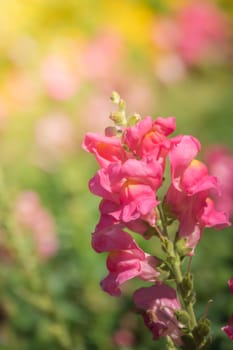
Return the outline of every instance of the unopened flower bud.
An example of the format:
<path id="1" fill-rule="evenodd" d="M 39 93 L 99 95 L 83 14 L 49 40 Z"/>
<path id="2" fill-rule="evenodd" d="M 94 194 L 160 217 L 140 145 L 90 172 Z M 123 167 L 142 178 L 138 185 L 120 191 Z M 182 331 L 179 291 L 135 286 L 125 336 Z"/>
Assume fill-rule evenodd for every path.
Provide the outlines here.
<path id="1" fill-rule="evenodd" d="M 113 91 L 111 97 L 110 97 L 113 103 L 115 104 L 119 104 L 121 99 L 119 94 L 115 91 Z"/>
<path id="2" fill-rule="evenodd" d="M 117 136 L 118 133 L 116 127 L 109 127 L 105 128 L 105 136 L 109 137 L 116 136 Z"/>
<path id="3" fill-rule="evenodd" d="M 126 107 L 126 102 L 122 99 L 120 99 L 119 104 L 119 110 L 121 111 L 125 111 Z"/>
<path id="4" fill-rule="evenodd" d="M 195 338 L 197 337 L 201 339 L 201 340 L 206 336 L 209 334 L 210 330 L 210 322 L 209 320 L 205 318 L 206 319 L 201 319 L 196 327 L 193 329 L 193 333 Z"/>
<path id="5" fill-rule="evenodd" d="M 114 112 L 112 112 L 110 116 L 110 119 L 116 124 L 114 125 L 121 126 L 126 126 L 127 124 L 127 120 L 124 112 L 118 111 Z"/>
<path id="6" fill-rule="evenodd" d="M 208 336 L 210 332 L 210 322 L 209 320 L 205 318 L 206 319 L 201 319 L 198 324 L 193 330 L 192 333 L 197 347 L 202 350 L 205 349 L 207 349 L 206 345 L 209 344 L 210 338 Z"/>
<path id="7" fill-rule="evenodd" d="M 180 257 L 183 257 L 189 255 L 192 250 L 191 248 L 187 247 L 187 238 L 183 237 L 177 241 L 175 245 L 177 253 L 178 253 Z"/>
<path id="8" fill-rule="evenodd" d="M 163 251 L 167 253 L 168 254 L 168 258 L 175 258 L 174 253 L 173 243 L 168 239 L 165 236 L 162 243 L 162 247 Z"/>
<path id="9" fill-rule="evenodd" d="M 129 117 L 128 122 L 128 126 L 133 126 L 137 124 L 141 119 L 141 118 L 140 114 L 135 113 L 135 114 Z"/>
<path id="10" fill-rule="evenodd" d="M 177 310 L 175 311 L 175 315 L 177 319 L 177 320 L 185 326 L 189 327 L 190 322 L 190 318 L 188 313 L 184 310 Z"/>

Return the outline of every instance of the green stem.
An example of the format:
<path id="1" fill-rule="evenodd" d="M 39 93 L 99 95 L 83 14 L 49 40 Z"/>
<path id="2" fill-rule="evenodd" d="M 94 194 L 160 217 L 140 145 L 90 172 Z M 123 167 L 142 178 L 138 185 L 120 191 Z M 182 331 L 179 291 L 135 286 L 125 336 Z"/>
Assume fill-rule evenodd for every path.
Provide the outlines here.
<path id="1" fill-rule="evenodd" d="M 166 338 L 166 350 L 177 350 L 177 349 L 174 344 L 170 337 L 168 335 Z"/>
<path id="2" fill-rule="evenodd" d="M 182 305 L 189 315 L 190 317 L 190 324 L 191 328 L 194 328 L 197 324 L 196 318 L 193 307 L 193 305 L 190 301 L 189 303 L 184 300 L 180 286 L 183 280 L 183 276 L 180 267 L 180 259 L 177 257 L 176 261 L 172 264 L 173 273 L 174 275 L 178 293 L 179 294 L 179 298 L 181 302 Z"/>

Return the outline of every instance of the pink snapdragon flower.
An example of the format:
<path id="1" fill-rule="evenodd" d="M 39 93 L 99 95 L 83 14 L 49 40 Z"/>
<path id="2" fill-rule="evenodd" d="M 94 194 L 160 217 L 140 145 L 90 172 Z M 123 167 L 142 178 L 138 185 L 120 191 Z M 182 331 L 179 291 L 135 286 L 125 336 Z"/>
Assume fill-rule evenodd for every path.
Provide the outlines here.
<path id="1" fill-rule="evenodd" d="M 114 136 L 110 137 L 93 133 L 86 133 L 83 144 L 83 149 L 93 154 L 101 167 L 105 167 L 109 165 L 114 162 L 122 162 L 127 159 L 126 153 L 122 146 L 120 137 Z"/>
<path id="2" fill-rule="evenodd" d="M 110 252 L 107 259 L 107 267 L 109 271 L 109 275 L 101 282 L 102 289 L 112 295 L 120 295 L 121 292 L 119 286 L 128 280 L 137 277 L 144 280 L 153 281 L 159 276 L 159 272 L 155 270 L 158 263 L 158 259 L 144 252 L 137 244 L 130 234 L 123 230 L 123 224 L 115 221 L 112 216 L 106 215 L 102 215 L 99 223 L 97 226 L 95 231 L 92 235 L 92 247 L 98 252 Z"/>
<path id="3" fill-rule="evenodd" d="M 134 159 L 128 159 L 124 164 L 116 163 L 112 163 L 106 168 L 100 169 L 94 177 L 89 181 L 89 187 L 91 192 L 111 202 L 118 204 L 118 209 L 110 214 L 117 220 L 121 220 L 124 222 L 128 222 L 140 218 L 144 218 L 151 213 L 151 212 L 158 203 L 155 192 L 162 183 L 162 172 L 160 164 L 156 161 L 148 163 Z"/>
<path id="4" fill-rule="evenodd" d="M 185 135 L 186 136 L 178 136 L 172 139 L 172 145 L 169 152 L 169 157 L 171 166 L 172 185 L 178 190 L 182 189 L 180 187 L 181 177 L 186 169 L 200 150 L 200 144 L 198 140 L 194 137 Z"/>
<path id="5" fill-rule="evenodd" d="M 147 281 L 156 281 L 160 273 L 156 269 L 158 262 L 156 258 L 146 253 L 141 249 L 137 245 L 134 249 L 124 250 L 115 250 L 111 252 L 108 256 L 107 261 L 107 266 L 109 273 L 107 277 L 101 281 L 101 285 L 104 291 L 108 292 L 110 295 L 117 296 L 121 294 L 120 288 L 119 287 L 128 280 L 137 277 L 142 280 Z"/>
<path id="6" fill-rule="evenodd" d="M 195 159 L 194 158 L 183 172 L 179 173 L 178 168 L 174 166 L 173 171 L 173 181 L 168 190 L 166 197 L 166 201 L 171 211 L 179 221 L 179 238 L 187 238 L 187 247 L 190 248 L 193 254 L 195 248 L 201 237 L 201 235 L 205 227 L 214 227 L 218 229 L 221 229 L 229 225 L 228 216 L 223 212 L 215 210 L 215 205 L 211 197 L 214 191 L 219 196 L 219 186 L 216 178 L 208 174 L 207 167 L 201 162 Z M 175 158 L 173 158 L 170 163 L 173 164 Z"/>
<path id="7" fill-rule="evenodd" d="M 171 138 L 167 138 L 175 129 L 175 117 L 164 118 L 160 117 L 154 121 L 150 116 L 143 119 L 138 115 L 126 117 L 125 104 L 118 94 L 114 93 L 112 97 L 113 102 L 119 106 L 119 110 L 111 115 L 111 119 L 115 122 L 115 126 L 107 128 L 104 136 L 88 133 L 83 141 L 83 148 L 94 155 L 99 164 L 100 168 L 89 182 L 89 188 L 92 193 L 102 198 L 99 206 L 100 214 L 100 219 L 92 235 L 92 247 L 97 253 L 108 252 L 106 265 L 109 273 L 101 282 L 102 289 L 113 296 L 119 296 L 122 291 L 122 285 L 133 278 L 156 283 L 150 287 L 138 289 L 134 294 L 134 302 L 143 315 L 145 323 L 152 333 L 155 340 L 161 337 L 169 336 L 175 345 L 183 346 L 182 337 L 188 329 L 192 333 L 196 344 L 194 329 L 187 323 L 185 327 L 177 320 L 178 312 L 182 308 L 176 296 L 176 290 L 165 284 L 168 268 L 178 290 L 181 283 L 178 277 L 180 260 L 186 255 L 192 255 L 196 246 L 200 239 L 204 228 L 209 227 L 222 228 L 229 225 L 227 215 L 215 208 L 214 197 L 220 194 L 219 184 L 216 177 L 209 174 L 207 167 L 195 158 L 200 150 L 200 142 L 195 138 L 188 135 L 181 135 Z M 140 248 L 130 231 L 140 234 L 146 239 L 155 236 L 165 254 L 165 258 L 158 258 Z M 170 164 L 171 179 L 165 198 L 160 200 L 160 189 L 164 181 L 165 167 L 168 160 Z M 179 225 L 177 235 L 170 231 L 170 225 L 174 220 L 178 220 Z M 187 306 L 185 296 L 180 292 L 181 303 Z M 192 287 L 187 285 L 187 295 L 192 295 Z M 232 327 L 232 319 L 227 327 Z M 203 340 L 198 338 L 198 342 Z"/>
<path id="8" fill-rule="evenodd" d="M 216 196 L 215 200 L 216 204 L 216 208 L 219 210 L 223 210 L 229 213 L 229 217 L 233 217 L 233 180 L 232 182 L 233 176 L 233 155 L 231 151 L 227 148 L 223 146 L 211 146 L 206 152 L 205 158 L 210 172 L 213 175 L 218 177 L 221 187 L 221 196 Z"/>
<path id="9" fill-rule="evenodd" d="M 233 314 L 230 318 L 230 319 L 227 326 L 222 327 L 221 329 L 226 333 L 229 338 L 233 341 Z M 229 287 L 232 294 L 233 294 L 233 276 L 228 282 Z"/>
<path id="10" fill-rule="evenodd" d="M 124 225 L 116 221 L 112 216 L 108 215 L 102 215 L 100 221 L 96 227 L 95 231 L 92 235 L 92 246 L 95 251 L 100 252 L 110 252 L 116 250 L 116 249 L 121 250 L 137 249 L 136 243 L 128 233 L 124 231 Z"/>
<path id="11" fill-rule="evenodd" d="M 128 147 L 135 157 L 137 156 L 141 158 L 152 158 L 158 160 L 164 167 L 165 163 L 165 158 L 170 147 L 170 141 L 166 138 L 175 130 L 176 126 L 174 117 L 165 118 L 159 117 L 154 121 L 151 117 L 146 117 L 137 123 L 135 126 L 128 128 L 124 131 L 122 139 L 124 144 Z"/>
<path id="12" fill-rule="evenodd" d="M 181 335 L 182 335 L 181 331 L 182 325 L 178 322 L 174 313 L 176 310 L 180 310 L 181 308 L 180 304 L 177 298 L 175 290 L 169 286 L 162 284 L 158 284 L 153 286 L 145 288 L 141 288 L 135 291 L 133 298 L 137 308 L 142 312 L 146 326 L 149 328 L 152 333 L 155 340 L 161 337 L 170 336 L 173 341 L 176 345 L 182 345 Z"/>
<path id="13" fill-rule="evenodd" d="M 95 230 L 92 235 L 92 248 L 98 252 L 108 252 L 114 250 L 116 246 L 120 249 L 134 249 L 135 247 L 134 241 L 131 240 L 131 236 L 123 230 L 127 228 L 133 231 L 142 235 L 146 239 L 150 239 L 152 234 L 149 225 L 146 221 L 139 219 L 125 223 L 115 219 L 110 213 L 118 207 L 113 203 L 107 203 L 103 200 L 100 204 L 101 215 L 99 223 L 96 226 Z"/>
<path id="14" fill-rule="evenodd" d="M 213 200 L 211 199 L 213 192 L 217 197 L 220 192 L 217 178 L 208 174 L 208 168 L 202 163 L 194 158 L 200 148 L 199 142 L 191 136 L 185 136 L 176 138 L 169 154 L 171 165 L 171 170 L 172 182 L 166 195 L 166 202 L 173 215 L 179 220 L 179 238 L 185 237 L 187 240 L 187 246 L 193 253 L 194 249 L 201 237 L 202 232 L 205 227 L 214 227 L 220 229 L 230 225 L 227 216 L 224 212 L 216 210 Z"/>

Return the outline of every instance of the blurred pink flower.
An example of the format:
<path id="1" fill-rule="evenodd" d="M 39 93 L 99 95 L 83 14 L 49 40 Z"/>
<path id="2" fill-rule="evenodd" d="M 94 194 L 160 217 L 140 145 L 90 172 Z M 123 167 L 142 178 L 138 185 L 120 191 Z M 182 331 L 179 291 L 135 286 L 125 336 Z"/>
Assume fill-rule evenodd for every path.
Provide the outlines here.
<path id="1" fill-rule="evenodd" d="M 27 108 L 33 104 L 35 100 L 39 93 L 38 85 L 37 85 L 35 80 L 30 73 L 25 70 L 21 69 L 13 69 L 8 76 L 4 86 L 6 97 L 10 100 L 9 104 L 10 108 L 14 107 L 18 110 L 19 109 Z"/>
<path id="2" fill-rule="evenodd" d="M 49 54 L 44 60 L 42 64 L 41 71 L 41 76 L 44 86 L 46 92 L 48 96 L 56 100 L 65 100 L 69 99 L 74 96 L 78 89 L 80 84 L 80 77 L 74 67 L 71 61 L 60 54 Z"/>
<path id="3" fill-rule="evenodd" d="M 122 315 L 119 323 L 119 327 L 117 329 L 113 334 L 113 342 L 119 347 L 132 347 L 136 344 L 137 320 L 136 314 L 132 312 L 127 312 Z"/>
<path id="4" fill-rule="evenodd" d="M 216 206 L 219 210 L 227 211 L 232 219 L 233 215 L 233 154 L 227 147 L 223 146 L 216 146 L 211 147 L 206 151 L 205 158 L 211 174 L 217 177 L 219 180 L 221 188 L 221 196 L 215 198 Z"/>
<path id="5" fill-rule="evenodd" d="M 128 329 L 122 328 L 121 328 L 114 332 L 113 336 L 113 340 L 115 344 L 119 347 L 132 347 L 135 343 L 135 337 L 132 331 Z"/>
<path id="6" fill-rule="evenodd" d="M 6 125 L 9 114 L 8 106 L 7 105 L 6 101 L 2 98 L 0 98 L 0 132 L 4 129 L 5 125 Z"/>
<path id="7" fill-rule="evenodd" d="M 164 83 L 173 83 L 183 77 L 186 72 L 186 66 L 198 65 L 207 62 L 220 62 L 228 56 L 229 50 L 229 44 L 230 32 L 227 17 L 219 7 L 210 1 L 190 0 L 185 3 L 180 9 L 178 13 L 170 17 L 161 17 L 156 20 L 152 30 L 152 40 L 159 53 L 158 58 L 155 63 L 155 75 Z"/>
<path id="8" fill-rule="evenodd" d="M 185 77 L 186 71 L 186 67 L 183 61 L 180 56 L 176 53 L 175 52 L 169 54 L 163 55 L 157 59 L 154 66 L 154 70 L 155 74 L 159 81 L 167 85 L 175 83 Z"/>
<path id="9" fill-rule="evenodd" d="M 108 79 L 117 74 L 117 68 L 120 64 L 123 52 L 123 42 L 122 38 L 119 33 L 109 30 L 105 30 L 98 34 L 92 39 L 87 43 L 86 48 L 84 48 L 82 60 L 81 64 L 82 68 L 82 74 L 85 76 L 83 77 L 91 80 Z"/>
<path id="10" fill-rule="evenodd" d="M 152 40 L 154 43 L 156 47 L 157 47 L 164 52 L 171 52 L 175 50 L 178 40 L 179 42 L 180 34 L 179 28 L 176 19 L 175 18 L 163 17 L 161 16 L 160 18 L 156 18 L 156 19 L 153 26 L 151 34 L 152 34 Z"/>
<path id="11" fill-rule="evenodd" d="M 131 114 L 136 112 L 142 115 L 148 115 L 154 106 L 156 102 L 156 97 L 154 92 L 151 86 L 151 82 L 141 77 L 135 76 L 135 73 L 130 73 L 132 74 L 127 73 L 127 79 L 124 74 L 121 81 L 117 81 L 117 86 L 113 88 L 121 93 L 121 94 L 127 102 L 127 108 Z"/>
<path id="12" fill-rule="evenodd" d="M 109 122 L 109 116 L 112 109 L 112 105 L 111 101 L 106 99 L 106 94 L 97 93 L 95 94 L 91 94 L 87 99 L 84 104 L 78 112 L 78 118 L 79 118 L 78 122 L 83 130 L 83 134 L 90 129 L 96 132 L 99 132 L 103 130 Z"/>
<path id="13" fill-rule="evenodd" d="M 228 36 L 228 31 L 226 19 L 219 8 L 209 1 L 191 1 L 191 3 L 186 6 L 181 11 L 178 17 L 178 24 L 180 32 L 180 36 L 178 44 L 178 50 L 185 61 L 189 64 L 199 63 L 203 59 L 207 57 L 212 60 L 213 56 L 217 57 L 223 53 L 222 49 L 224 49 Z"/>
<path id="14" fill-rule="evenodd" d="M 44 258 L 48 258 L 56 254 L 58 247 L 58 241 L 55 229 L 54 221 L 50 213 L 42 207 L 39 196 L 36 192 L 31 191 L 27 191 L 21 193 L 16 202 L 15 212 L 17 221 L 22 227 L 32 232 L 33 238 L 35 243 L 36 249 L 40 257 Z"/>
<path id="15" fill-rule="evenodd" d="M 64 114 L 58 113 L 46 116 L 38 120 L 36 127 L 35 133 L 36 141 L 39 151 L 40 157 L 44 158 L 44 161 L 49 158 L 52 160 L 56 160 L 70 153 L 74 150 L 75 146 L 75 134 L 74 127 L 69 116 Z"/>

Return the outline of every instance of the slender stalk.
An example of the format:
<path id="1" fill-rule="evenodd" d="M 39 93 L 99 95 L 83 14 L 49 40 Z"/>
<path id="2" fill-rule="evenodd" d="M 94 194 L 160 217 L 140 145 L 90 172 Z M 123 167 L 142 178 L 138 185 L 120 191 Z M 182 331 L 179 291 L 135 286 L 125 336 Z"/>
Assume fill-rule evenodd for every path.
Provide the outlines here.
<path id="1" fill-rule="evenodd" d="M 184 297 L 183 299 L 182 292 L 180 286 L 183 280 L 183 276 L 180 267 L 180 262 L 178 258 L 172 265 L 173 272 L 179 296 L 180 301 L 184 308 L 186 310 L 190 317 L 190 325 L 193 329 L 197 324 L 197 322 L 193 307 L 193 305 L 190 301 L 189 303 L 185 302 Z"/>
<path id="2" fill-rule="evenodd" d="M 170 240 L 169 239 L 169 244 L 167 248 L 167 253 L 169 257 L 170 255 L 169 263 L 171 270 L 171 272 L 175 280 L 176 286 L 177 291 L 180 302 L 184 310 L 189 314 L 190 320 L 190 326 L 192 330 L 196 325 L 197 327 L 197 322 L 193 307 L 193 303 L 189 301 L 188 302 L 184 296 L 183 290 L 181 287 L 184 280 L 184 277 L 181 270 L 181 264 L 180 257 L 176 251 L 174 242 Z M 159 208 L 160 216 L 160 220 L 161 218 L 163 228 L 165 232 L 157 231 L 162 244 L 165 242 L 163 240 L 164 236 L 164 232 L 167 237 L 169 237 L 167 229 L 167 223 L 166 216 L 162 209 L 163 208 Z M 190 260 L 188 268 L 188 274 L 190 274 L 190 272 L 191 260 Z M 192 290 L 188 290 L 189 294 L 194 292 Z"/>
<path id="3" fill-rule="evenodd" d="M 166 350 L 177 350 L 177 349 L 173 342 L 169 336 L 167 336 L 166 339 Z"/>

